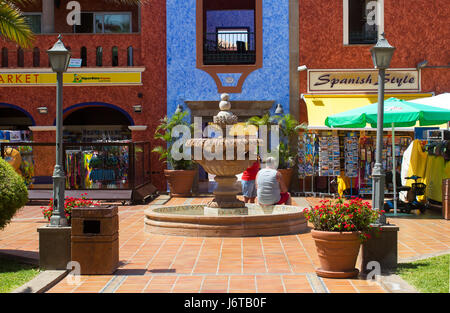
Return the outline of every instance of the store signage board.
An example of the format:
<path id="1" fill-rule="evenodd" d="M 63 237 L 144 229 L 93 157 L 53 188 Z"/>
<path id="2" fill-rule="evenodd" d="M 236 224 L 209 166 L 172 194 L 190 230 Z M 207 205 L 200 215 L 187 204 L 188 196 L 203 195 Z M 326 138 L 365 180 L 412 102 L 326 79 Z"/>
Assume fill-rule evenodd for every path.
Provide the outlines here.
<path id="1" fill-rule="evenodd" d="M 99 86 L 130 85 L 142 85 L 142 74 L 139 70 L 135 72 L 97 72 L 99 73 L 91 72 L 72 72 L 64 73 L 63 79 L 64 85 L 73 86 L 94 86 L 101 85 Z M 0 72 L 0 87 L 37 86 L 55 86 L 56 82 L 56 73 L 27 73 L 23 72 L 19 73 L 15 73 L 11 72 L 5 73 Z"/>
<path id="2" fill-rule="evenodd" d="M 82 59 L 77 59 L 71 58 L 70 61 L 69 66 L 67 67 L 72 68 L 81 68 L 82 63 Z"/>
<path id="3" fill-rule="evenodd" d="M 340 70 L 318 70 L 312 69 L 308 71 L 308 93 L 320 92 L 325 93 L 329 92 L 332 93 L 340 92 L 353 93 L 376 93 L 378 89 L 378 70 L 374 69 L 356 70 L 338 69 Z M 385 90 L 392 92 L 416 92 L 420 91 L 420 71 L 416 69 L 386 69 L 385 86 Z"/>

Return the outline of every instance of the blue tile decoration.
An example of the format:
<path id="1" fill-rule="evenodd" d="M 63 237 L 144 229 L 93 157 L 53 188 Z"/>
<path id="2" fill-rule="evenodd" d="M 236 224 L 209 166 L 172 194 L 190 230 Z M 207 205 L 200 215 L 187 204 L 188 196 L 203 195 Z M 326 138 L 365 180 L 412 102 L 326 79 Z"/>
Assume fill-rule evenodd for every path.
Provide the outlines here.
<path id="1" fill-rule="evenodd" d="M 220 97 L 214 79 L 207 73 L 196 68 L 196 0 L 167 0 L 167 111 L 170 116 L 174 113 L 179 103 L 184 105 L 184 101 L 219 101 Z M 289 113 L 289 0 L 263 0 L 263 67 L 251 73 L 245 80 L 241 93 L 230 93 L 231 101 L 262 101 L 269 100 L 282 105 L 285 113 Z M 236 73 L 230 74 L 224 73 L 219 75 L 220 79 L 226 83 L 226 77 L 235 77 Z"/>

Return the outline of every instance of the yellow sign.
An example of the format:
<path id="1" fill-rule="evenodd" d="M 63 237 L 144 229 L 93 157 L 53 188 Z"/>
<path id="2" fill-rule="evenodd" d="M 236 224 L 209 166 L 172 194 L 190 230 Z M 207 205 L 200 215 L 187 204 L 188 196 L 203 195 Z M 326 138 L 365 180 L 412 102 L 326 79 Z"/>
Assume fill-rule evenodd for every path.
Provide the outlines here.
<path id="1" fill-rule="evenodd" d="M 107 72 L 103 73 L 97 72 L 99 73 L 64 73 L 63 79 L 64 85 L 82 86 L 93 85 L 142 85 L 141 72 Z M 54 86 L 56 83 L 56 73 L 0 73 L 0 87 L 9 86 Z"/>
<path id="2" fill-rule="evenodd" d="M 308 92 L 350 92 L 354 93 L 375 92 L 378 90 L 378 70 L 308 70 Z M 420 91 L 420 71 L 413 69 L 388 69 L 385 75 L 385 91 L 414 92 Z"/>

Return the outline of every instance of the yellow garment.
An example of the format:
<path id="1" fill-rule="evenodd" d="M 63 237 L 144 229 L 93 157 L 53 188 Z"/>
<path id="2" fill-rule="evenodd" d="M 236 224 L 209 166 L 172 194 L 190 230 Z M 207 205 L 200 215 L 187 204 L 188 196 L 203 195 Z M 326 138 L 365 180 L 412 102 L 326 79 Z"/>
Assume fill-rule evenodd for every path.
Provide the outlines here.
<path id="1" fill-rule="evenodd" d="M 427 152 L 422 150 L 422 146 L 421 145 L 420 140 L 414 140 L 412 149 L 411 154 L 410 163 L 407 177 L 414 176 L 412 175 L 418 176 L 424 178 L 427 164 L 427 160 L 428 154 Z M 415 181 L 409 179 L 405 185 L 410 186 Z M 423 179 L 419 179 L 418 182 L 422 182 Z"/>
<path id="2" fill-rule="evenodd" d="M 446 162 L 446 163 L 444 171 L 444 179 L 449 179 L 450 177 L 450 161 Z"/>
<path id="3" fill-rule="evenodd" d="M 350 179 L 351 178 L 344 176 L 338 176 L 337 178 L 338 188 L 338 192 L 341 197 L 343 196 L 343 192 L 347 189 L 354 188 L 358 187 L 356 185 L 356 180 L 354 177 L 351 182 Z"/>
<path id="4" fill-rule="evenodd" d="M 433 156 L 429 155 L 427 161 L 426 173 L 424 182 L 426 185 L 426 194 L 425 192 L 426 197 L 435 201 L 442 202 L 442 181 L 444 177 L 445 162 L 443 157 L 439 156 Z"/>
<path id="5" fill-rule="evenodd" d="M 13 168 L 18 174 L 22 175 L 22 173 L 20 169 L 21 163 L 22 165 L 22 158 L 20 153 L 18 150 L 11 148 L 6 148 L 5 151 L 5 159 Z"/>

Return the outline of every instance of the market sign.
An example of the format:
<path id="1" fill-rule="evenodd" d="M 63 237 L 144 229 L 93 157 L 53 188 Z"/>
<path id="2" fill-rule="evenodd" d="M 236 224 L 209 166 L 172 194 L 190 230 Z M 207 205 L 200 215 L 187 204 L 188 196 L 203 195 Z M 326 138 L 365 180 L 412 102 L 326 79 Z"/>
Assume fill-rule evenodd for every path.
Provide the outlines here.
<path id="1" fill-rule="evenodd" d="M 347 92 L 358 93 L 377 92 L 378 88 L 378 70 L 373 69 L 367 70 L 308 70 L 308 92 Z M 393 92 L 416 92 L 420 91 L 420 72 L 416 69 L 387 69 L 385 79 L 385 90 Z"/>
<path id="2" fill-rule="evenodd" d="M 64 85 L 80 86 L 115 85 L 142 85 L 141 71 L 137 71 L 135 72 L 70 72 L 64 73 L 63 79 Z M 5 73 L 0 72 L 0 87 L 15 86 L 13 87 L 22 86 L 55 86 L 56 82 L 56 74 L 51 72 L 33 73 L 15 73 L 11 72 Z"/>

